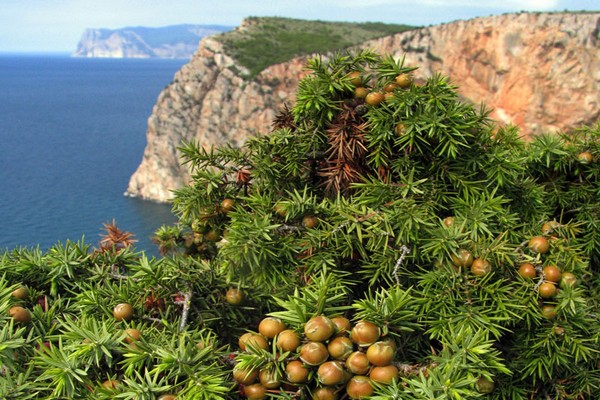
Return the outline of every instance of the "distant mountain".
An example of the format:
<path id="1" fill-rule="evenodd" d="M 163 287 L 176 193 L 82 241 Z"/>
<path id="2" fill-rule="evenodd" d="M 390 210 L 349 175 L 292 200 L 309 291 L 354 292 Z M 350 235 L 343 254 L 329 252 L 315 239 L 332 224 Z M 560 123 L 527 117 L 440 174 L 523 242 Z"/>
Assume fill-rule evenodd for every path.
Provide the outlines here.
<path id="1" fill-rule="evenodd" d="M 86 29 L 81 38 L 72 57 L 124 58 L 190 58 L 198 48 L 198 42 L 202 37 L 231 30 L 234 27 L 218 25 L 199 25 L 184 24 L 161 27 L 127 27 L 115 30 L 107 29 Z"/>

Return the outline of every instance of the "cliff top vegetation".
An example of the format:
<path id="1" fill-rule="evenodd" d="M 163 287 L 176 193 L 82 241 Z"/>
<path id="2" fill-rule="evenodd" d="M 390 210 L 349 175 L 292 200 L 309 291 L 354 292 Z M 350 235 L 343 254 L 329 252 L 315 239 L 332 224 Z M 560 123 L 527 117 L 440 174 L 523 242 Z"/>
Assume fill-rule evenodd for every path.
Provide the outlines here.
<path id="1" fill-rule="evenodd" d="M 235 30 L 217 35 L 217 40 L 223 44 L 226 51 L 244 67 L 249 70 L 249 78 L 253 77 L 268 66 L 286 61 L 297 56 L 318 53 L 323 53 L 346 48 L 370 40 L 417 28 L 416 27 L 402 24 L 388 24 L 377 22 L 356 23 L 350 22 L 342 22 L 314 21 L 276 17 L 249 17 L 241 27 Z"/>

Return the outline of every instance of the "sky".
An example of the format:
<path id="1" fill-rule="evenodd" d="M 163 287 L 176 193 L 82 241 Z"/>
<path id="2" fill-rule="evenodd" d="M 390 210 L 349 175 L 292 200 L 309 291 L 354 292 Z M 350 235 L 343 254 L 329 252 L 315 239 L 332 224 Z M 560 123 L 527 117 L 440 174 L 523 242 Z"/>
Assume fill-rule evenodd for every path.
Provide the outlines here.
<path id="1" fill-rule="evenodd" d="M 0 52 L 73 52 L 85 28 L 106 28 L 113 29 L 131 26 L 156 27 L 186 23 L 193 24 L 211 24 L 237 26 L 247 16 L 274 16 L 326 21 L 375 22 L 395 23 L 419 26 L 434 25 L 457 20 L 523 11 L 561 11 L 600 10 L 600 0 L 376 0 L 214 0 L 0 0 Z"/>

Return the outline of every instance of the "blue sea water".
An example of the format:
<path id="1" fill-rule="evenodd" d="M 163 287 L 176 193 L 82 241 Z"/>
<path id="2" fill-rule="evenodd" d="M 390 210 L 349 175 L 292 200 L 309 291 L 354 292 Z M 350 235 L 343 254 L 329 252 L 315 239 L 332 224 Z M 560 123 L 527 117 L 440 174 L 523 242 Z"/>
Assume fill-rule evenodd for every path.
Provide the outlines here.
<path id="1" fill-rule="evenodd" d="M 43 251 L 59 242 L 84 240 L 93 246 L 97 245 L 105 223 L 115 220 L 119 228 L 134 233 L 137 240 L 136 248 L 157 255 L 156 248 L 150 239 L 154 231 L 163 224 L 172 224 L 175 220 L 169 204 L 160 204 L 123 196 L 130 177 L 141 161 L 146 141 L 146 124 L 160 91 L 172 80 L 174 74 L 187 60 L 83 59 L 64 55 L 21 55 L 1 54 L 0 59 L 0 250 L 39 246 Z"/>

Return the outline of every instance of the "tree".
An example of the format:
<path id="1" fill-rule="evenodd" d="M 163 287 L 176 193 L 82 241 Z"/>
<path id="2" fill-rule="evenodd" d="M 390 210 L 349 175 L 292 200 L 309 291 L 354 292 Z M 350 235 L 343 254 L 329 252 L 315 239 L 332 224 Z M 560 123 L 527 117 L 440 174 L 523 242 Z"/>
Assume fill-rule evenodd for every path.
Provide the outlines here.
<path id="1" fill-rule="evenodd" d="M 598 267 L 600 243 L 599 167 L 600 125 L 565 134 L 547 134 L 523 141 L 515 127 L 496 127 L 487 109 L 461 101 L 456 87 L 440 74 L 418 83 L 404 62 L 366 50 L 311 59 L 308 75 L 299 83 L 296 104 L 282 107 L 270 133 L 251 139 L 242 147 L 205 148 L 191 141 L 180 148 L 194 175 L 190 185 L 176 192 L 173 206 L 180 223 L 157 230 L 156 241 L 165 256 L 152 260 L 132 249 L 130 236 L 112 228 L 98 250 L 82 243 L 59 245 L 47 252 L 19 249 L 3 254 L 0 296 L 3 317 L 0 394 L 11 398 L 108 398 L 153 399 L 170 392 L 189 399 L 282 398 L 464 399 L 473 398 L 593 398 L 600 385 L 598 370 Z M 18 303 L 31 313 L 31 322 L 19 322 L 8 310 Z M 23 299 L 13 296 L 13 291 L 26 285 L 30 293 Z M 117 313 L 117 304 L 131 304 L 132 314 Z M 128 239 L 112 246 L 110 237 Z"/>

